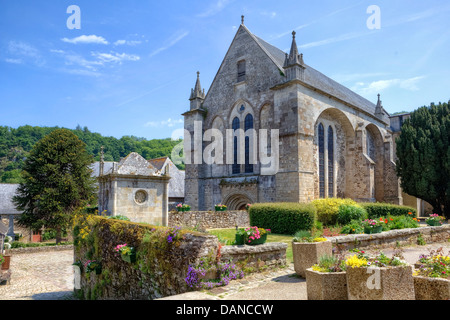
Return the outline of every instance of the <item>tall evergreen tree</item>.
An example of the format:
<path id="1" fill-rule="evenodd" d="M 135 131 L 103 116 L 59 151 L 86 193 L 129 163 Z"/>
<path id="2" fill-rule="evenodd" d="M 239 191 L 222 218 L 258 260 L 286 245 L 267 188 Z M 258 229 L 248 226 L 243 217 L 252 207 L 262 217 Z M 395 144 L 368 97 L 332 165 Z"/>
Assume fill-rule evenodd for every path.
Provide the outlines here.
<path id="1" fill-rule="evenodd" d="M 423 199 L 433 206 L 435 213 L 443 214 L 450 219 L 450 100 L 449 103 L 439 103 L 439 105 L 432 104 L 428 107 L 423 107 L 418 109 L 412 113 L 410 118 L 406 120 L 402 127 L 402 131 L 397 141 L 397 173 L 401 180 L 401 187 L 407 193 L 413 196 Z"/>
<path id="2" fill-rule="evenodd" d="M 24 212 L 19 219 L 19 224 L 36 230 L 44 226 L 56 230 L 56 237 L 57 243 L 61 241 L 62 230 L 68 227 L 74 212 L 95 200 L 95 180 L 91 176 L 91 170 L 89 166 L 93 161 L 93 157 L 87 153 L 85 144 L 72 132 L 66 129 L 56 129 L 35 144 L 24 164 L 22 174 L 23 182 L 19 185 L 17 193 L 13 200 L 18 209 Z"/>

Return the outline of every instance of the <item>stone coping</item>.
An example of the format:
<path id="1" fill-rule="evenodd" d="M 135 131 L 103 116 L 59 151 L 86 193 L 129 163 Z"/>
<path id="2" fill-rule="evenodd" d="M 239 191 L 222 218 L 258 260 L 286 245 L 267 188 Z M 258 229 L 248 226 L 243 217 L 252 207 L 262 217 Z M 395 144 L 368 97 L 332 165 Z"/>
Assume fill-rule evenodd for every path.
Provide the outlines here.
<path id="1" fill-rule="evenodd" d="M 271 243 L 266 243 L 259 245 L 239 245 L 223 246 L 221 249 L 221 253 L 222 255 L 235 253 L 246 254 L 266 252 L 273 251 L 282 250 L 286 250 L 288 246 L 286 243 L 270 242 Z"/>
<path id="2" fill-rule="evenodd" d="M 10 249 L 10 253 L 13 254 L 22 254 L 39 252 L 56 251 L 73 250 L 73 245 L 56 245 L 52 246 L 46 246 L 34 247 L 16 248 Z"/>
<path id="3" fill-rule="evenodd" d="M 353 244 L 354 247 L 360 247 L 377 245 L 380 246 L 389 246 L 395 241 L 412 243 L 419 235 L 422 235 L 427 243 L 440 242 L 444 239 L 445 240 L 450 239 L 450 224 L 435 227 L 429 226 L 423 227 L 402 229 L 386 231 L 375 234 L 355 234 L 343 236 L 337 236 L 327 238 L 334 244 Z"/>

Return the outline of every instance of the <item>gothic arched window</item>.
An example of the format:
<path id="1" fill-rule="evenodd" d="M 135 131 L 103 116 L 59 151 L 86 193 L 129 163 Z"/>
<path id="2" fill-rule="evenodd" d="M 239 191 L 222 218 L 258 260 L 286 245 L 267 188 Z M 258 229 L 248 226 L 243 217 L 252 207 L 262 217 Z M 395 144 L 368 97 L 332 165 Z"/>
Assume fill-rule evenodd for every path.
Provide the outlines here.
<path id="1" fill-rule="evenodd" d="M 234 159 L 232 167 L 232 173 L 235 174 L 239 174 L 240 172 L 240 166 L 238 163 L 238 139 L 236 135 L 234 137 L 233 151 L 233 155 Z M 236 116 L 233 120 L 232 125 L 232 129 L 235 131 L 239 129 L 240 127 L 240 122 L 238 118 Z"/>
<path id="2" fill-rule="evenodd" d="M 250 164 L 250 137 L 246 136 L 245 139 L 245 173 L 253 173 L 253 164 Z M 253 129 L 253 116 L 249 113 L 245 118 L 244 126 L 246 131 L 250 129 Z"/>
<path id="3" fill-rule="evenodd" d="M 325 198 L 325 134 L 323 125 L 320 122 L 318 129 L 318 134 L 319 156 L 319 194 L 320 198 Z"/>
<path id="4" fill-rule="evenodd" d="M 328 197 L 333 197 L 334 195 L 334 138 L 333 129 L 330 125 L 328 128 L 328 182 Z"/>

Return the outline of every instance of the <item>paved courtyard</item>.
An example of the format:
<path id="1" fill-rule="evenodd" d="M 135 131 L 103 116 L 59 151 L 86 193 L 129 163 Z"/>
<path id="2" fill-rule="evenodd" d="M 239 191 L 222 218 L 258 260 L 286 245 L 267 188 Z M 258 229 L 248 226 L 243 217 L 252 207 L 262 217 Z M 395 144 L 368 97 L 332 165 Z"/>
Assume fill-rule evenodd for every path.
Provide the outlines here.
<path id="1" fill-rule="evenodd" d="M 11 283 L 5 286 L 0 286 L 0 300 L 52 300 L 71 299 L 73 291 L 73 250 L 65 250 L 63 251 L 53 251 L 15 254 L 11 258 L 11 262 L 10 269 L 12 270 Z"/>
<path id="2" fill-rule="evenodd" d="M 60 300 L 73 299 L 73 250 L 65 250 L 61 251 L 54 251 L 14 254 L 11 261 L 12 276 L 10 285 L 0 286 L 0 300 Z M 251 275 L 240 280 L 233 281 L 226 287 L 216 288 L 207 292 L 192 292 L 175 296 L 163 298 L 165 300 L 274 300 L 306 300 L 306 281 L 296 276 L 292 263 L 285 268 L 275 271 L 269 271 L 264 273 Z M 404 247 L 404 257 L 410 263 L 416 262 L 420 254 L 427 253 L 429 249 L 444 247 L 446 254 L 450 249 L 450 242 L 419 246 Z M 384 252 L 388 255 L 392 254 L 392 249 L 385 249 Z"/>

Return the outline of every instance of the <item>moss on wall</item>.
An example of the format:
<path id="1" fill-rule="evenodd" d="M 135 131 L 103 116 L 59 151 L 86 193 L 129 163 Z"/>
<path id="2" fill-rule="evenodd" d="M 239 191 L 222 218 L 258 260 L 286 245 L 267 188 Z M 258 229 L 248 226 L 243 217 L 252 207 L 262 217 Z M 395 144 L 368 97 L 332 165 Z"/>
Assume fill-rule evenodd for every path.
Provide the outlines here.
<path id="1" fill-rule="evenodd" d="M 78 293 L 85 299 L 152 299 L 186 292 L 188 288 L 184 280 L 190 264 L 198 263 L 202 257 L 218 254 L 218 241 L 216 237 L 182 229 L 178 227 L 162 227 L 126 221 L 109 219 L 105 217 L 88 215 L 82 215 L 75 218 L 74 231 L 74 259 L 81 262 L 83 266 L 90 260 L 101 261 L 102 269 L 100 274 L 84 272 L 81 275 L 81 289 Z M 122 260 L 120 254 L 115 251 L 115 246 L 125 244 L 134 248 L 136 253 L 136 263 L 130 263 Z"/>

